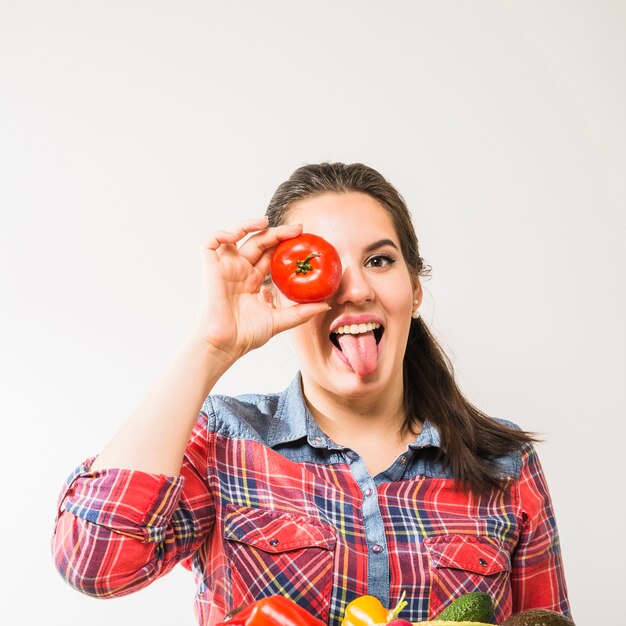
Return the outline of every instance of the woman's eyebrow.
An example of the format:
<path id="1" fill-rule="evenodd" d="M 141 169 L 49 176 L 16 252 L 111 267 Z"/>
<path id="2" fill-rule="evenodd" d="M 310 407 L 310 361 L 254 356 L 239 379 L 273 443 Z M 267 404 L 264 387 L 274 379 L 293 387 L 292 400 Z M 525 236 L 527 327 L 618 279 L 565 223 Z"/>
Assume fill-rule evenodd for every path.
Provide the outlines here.
<path id="1" fill-rule="evenodd" d="M 370 244 L 365 248 L 365 252 L 370 252 L 385 246 L 390 246 L 397 250 L 398 248 L 396 244 L 392 240 L 388 239 L 382 239 L 374 242 Z"/>

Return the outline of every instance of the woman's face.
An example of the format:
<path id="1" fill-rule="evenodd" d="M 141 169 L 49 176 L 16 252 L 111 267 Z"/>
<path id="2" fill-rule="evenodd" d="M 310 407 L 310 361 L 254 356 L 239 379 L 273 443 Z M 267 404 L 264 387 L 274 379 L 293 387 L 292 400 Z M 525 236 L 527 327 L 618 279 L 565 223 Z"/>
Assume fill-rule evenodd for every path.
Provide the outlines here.
<path id="1" fill-rule="evenodd" d="M 421 304 L 421 288 L 418 281 L 412 279 L 401 252 L 399 240 L 388 212 L 375 200 L 365 193 L 350 192 L 343 194 L 330 193 L 300 201 L 289 212 L 286 223 L 303 223 L 303 232 L 313 233 L 326 239 L 337 248 L 343 267 L 342 279 L 337 292 L 326 301 L 333 308 L 291 331 L 298 356 L 305 389 L 334 394 L 340 398 L 364 398 L 370 395 L 401 398 L 403 391 L 402 367 L 415 299 Z M 279 293 L 279 307 L 293 304 Z"/>

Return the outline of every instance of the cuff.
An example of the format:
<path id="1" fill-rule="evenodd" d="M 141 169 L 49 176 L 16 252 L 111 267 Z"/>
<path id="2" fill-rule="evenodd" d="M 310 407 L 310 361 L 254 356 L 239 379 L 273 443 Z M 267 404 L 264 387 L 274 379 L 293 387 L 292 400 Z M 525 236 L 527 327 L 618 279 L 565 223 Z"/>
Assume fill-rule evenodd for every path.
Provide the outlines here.
<path id="1" fill-rule="evenodd" d="M 96 457 L 91 457 L 75 469 L 68 478 L 64 488 L 59 497 L 58 514 L 67 512 L 92 523 L 106 527 L 115 532 L 133 537 L 144 542 L 162 542 L 165 538 L 165 532 L 169 521 L 178 503 L 184 480 L 184 476 L 168 476 L 127 469 L 109 469 L 94 471 L 89 469 Z"/>

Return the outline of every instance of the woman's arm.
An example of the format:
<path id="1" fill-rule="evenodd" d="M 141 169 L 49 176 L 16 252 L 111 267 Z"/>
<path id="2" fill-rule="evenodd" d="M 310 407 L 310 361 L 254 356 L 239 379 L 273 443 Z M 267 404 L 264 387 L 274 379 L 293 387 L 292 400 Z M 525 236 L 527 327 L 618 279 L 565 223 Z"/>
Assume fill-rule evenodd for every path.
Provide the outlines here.
<path id="1" fill-rule="evenodd" d="M 224 353 L 218 352 L 197 335 L 190 334 L 183 342 L 174 356 L 156 380 L 136 409 L 91 465 L 91 471 L 107 468 L 123 468 L 173 476 L 179 473 L 185 448 L 203 403 L 215 384 L 232 363 Z"/>
<path id="2" fill-rule="evenodd" d="M 90 458 L 70 476 L 60 497 L 58 517 L 52 542 L 53 554 L 58 571 L 69 584 L 83 593 L 101 598 L 123 595 L 140 589 L 167 572 L 179 561 L 193 555 L 212 529 L 214 521 L 214 503 L 205 481 L 208 449 L 208 417 L 203 411 L 197 421 L 185 453 L 179 476 L 168 476 L 127 469 L 106 469 L 92 472 Z"/>
<path id="3" fill-rule="evenodd" d="M 275 334 L 304 322 L 329 307 L 324 303 L 297 305 L 278 310 L 262 294 L 263 279 L 269 270 L 272 251 L 277 242 L 300 234 L 301 226 L 267 227 L 266 218 L 245 222 L 229 231 L 219 231 L 207 240 L 202 248 L 203 270 L 202 300 L 194 326 L 174 356 L 130 417 L 96 459 L 89 462 L 72 476 L 61 495 L 52 546 L 57 568 L 68 582 L 83 592 L 100 597 L 125 594 L 144 586 L 173 567 L 176 562 L 192 555 L 205 539 L 213 524 L 213 502 L 205 478 L 208 463 L 206 440 L 208 429 L 202 405 L 219 377 L 241 356 L 265 343 Z"/>
<path id="4" fill-rule="evenodd" d="M 518 544 L 512 556 L 512 571 L 511 576 L 513 595 L 513 613 L 533 608 L 544 608 L 570 615 L 570 610 L 559 539 L 553 508 L 546 480 L 535 447 L 530 445 L 524 450 L 522 470 L 518 485 L 518 493 L 522 523 L 522 528 Z"/>
<path id="5" fill-rule="evenodd" d="M 284 309 L 276 309 L 261 293 L 264 278 L 268 272 L 273 249 L 281 240 L 298 235 L 302 231 L 299 225 L 267 228 L 267 218 L 246 221 L 228 231 L 218 231 L 206 241 L 202 249 L 203 271 L 202 300 L 193 329 L 137 408 L 91 466 L 93 470 L 117 467 L 171 475 L 178 475 L 186 445 L 203 402 L 223 373 L 244 354 L 264 344 L 275 334 L 304 322 L 328 308 L 325 303 L 297 305 Z M 236 244 L 250 233 L 254 233 L 240 247 Z"/>

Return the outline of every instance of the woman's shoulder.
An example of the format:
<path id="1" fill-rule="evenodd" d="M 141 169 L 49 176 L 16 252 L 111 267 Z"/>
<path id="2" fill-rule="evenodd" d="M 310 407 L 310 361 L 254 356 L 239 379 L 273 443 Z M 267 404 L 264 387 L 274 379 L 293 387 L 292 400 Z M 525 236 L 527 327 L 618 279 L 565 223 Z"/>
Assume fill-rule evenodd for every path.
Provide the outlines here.
<path id="1" fill-rule="evenodd" d="M 247 393 L 233 396 L 220 394 L 212 394 L 207 397 L 201 411 L 206 415 L 209 430 L 228 438 L 249 439 L 272 445 L 278 434 L 284 434 L 285 429 L 293 430 L 301 421 L 304 427 L 306 409 L 299 393 L 299 379 L 295 379 L 284 391 L 272 393 Z"/>
<path id="2" fill-rule="evenodd" d="M 502 425 L 503 425 L 515 430 L 521 431 L 522 429 L 518 424 L 509 420 L 492 416 L 491 415 L 491 419 Z"/>
<path id="3" fill-rule="evenodd" d="M 208 396 L 205 401 L 202 410 L 207 416 L 209 430 L 230 438 L 252 439 L 265 442 L 268 436 L 270 425 L 277 411 L 282 394 L 278 393 L 265 394 L 255 393 L 248 393 L 235 396 L 216 394 Z"/>
<path id="4" fill-rule="evenodd" d="M 522 443 L 519 448 L 508 453 L 494 458 L 493 462 L 497 470 L 501 475 L 516 479 L 520 478 L 525 463 L 527 463 L 529 455 L 535 455 L 534 445 L 530 442 Z M 519 432 L 523 431 L 520 425 L 510 420 L 493 416 L 489 418 L 500 425 Z"/>

